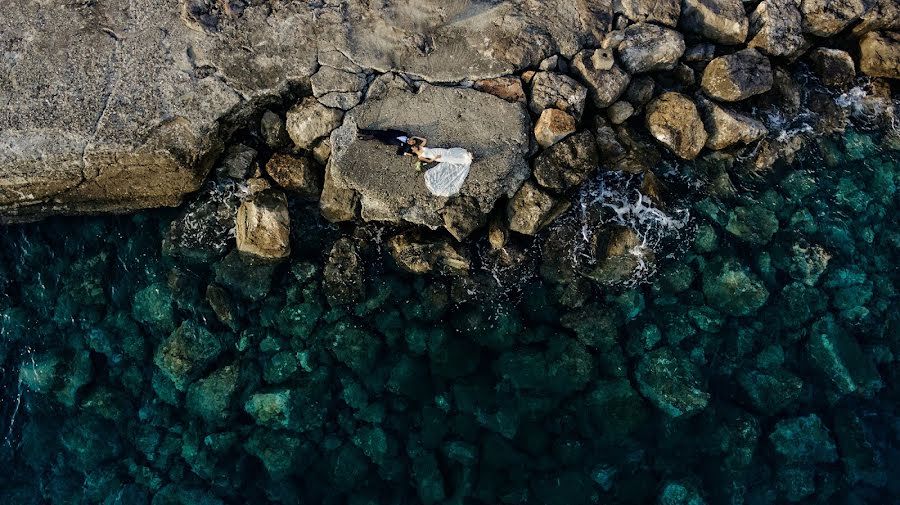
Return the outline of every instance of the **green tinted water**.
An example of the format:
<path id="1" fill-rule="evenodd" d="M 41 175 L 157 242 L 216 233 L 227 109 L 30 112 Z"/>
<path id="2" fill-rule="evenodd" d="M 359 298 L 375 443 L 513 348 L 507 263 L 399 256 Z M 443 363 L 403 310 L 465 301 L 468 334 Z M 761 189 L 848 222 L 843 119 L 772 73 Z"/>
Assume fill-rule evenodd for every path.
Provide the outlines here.
<path id="1" fill-rule="evenodd" d="M 56 219 L 0 229 L 0 359 L 2 370 L 0 503 L 24 503 L 548 503 L 888 503 L 900 496 L 893 470 L 900 464 L 897 367 L 900 345 L 897 281 L 899 157 L 883 134 L 849 132 L 843 140 L 821 141 L 791 165 L 762 175 L 731 174 L 732 192 L 719 173 L 697 165 L 670 166 L 662 175 L 669 192 L 664 209 L 637 200 L 633 180 L 608 174 L 591 183 L 571 212 L 537 244 L 522 242 L 509 253 L 523 259 L 505 267 L 483 240 L 471 247 L 476 267 L 471 277 L 413 276 L 398 270 L 380 245 L 381 227 L 354 232 L 320 222 L 314 208 L 292 205 L 292 259 L 276 267 L 247 264 L 235 254 L 191 261 L 163 255 L 163 238 L 178 211 L 153 211 L 126 217 Z M 596 222 L 634 226 L 644 245 L 630 280 L 610 287 L 571 272 L 590 243 Z M 365 267 L 365 300 L 353 306 L 331 306 L 322 287 L 326 252 L 337 237 L 355 235 Z"/>

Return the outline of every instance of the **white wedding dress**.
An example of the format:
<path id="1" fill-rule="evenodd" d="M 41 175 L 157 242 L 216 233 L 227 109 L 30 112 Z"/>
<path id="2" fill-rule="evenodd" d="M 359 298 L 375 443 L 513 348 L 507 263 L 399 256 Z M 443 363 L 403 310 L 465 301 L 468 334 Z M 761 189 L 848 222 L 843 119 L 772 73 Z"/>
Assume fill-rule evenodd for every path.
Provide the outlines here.
<path id="1" fill-rule="evenodd" d="M 449 197 L 458 194 L 468 175 L 473 159 L 472 154 L 463 148 L 436 148 L 422 147 L 418 157 L 424 161 L 433 161 L 439 163 L 425 172 L 425 185 L 434 196 Z"/>

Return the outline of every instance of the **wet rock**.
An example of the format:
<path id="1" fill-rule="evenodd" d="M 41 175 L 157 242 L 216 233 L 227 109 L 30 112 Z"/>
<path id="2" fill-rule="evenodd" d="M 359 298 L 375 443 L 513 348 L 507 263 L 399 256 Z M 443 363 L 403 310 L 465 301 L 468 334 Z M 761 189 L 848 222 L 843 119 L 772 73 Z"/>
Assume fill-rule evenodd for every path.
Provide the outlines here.
<path id="1" fill-rule="evenodd" d="M 535 125 L 534 132 L 535 138 L 538 144 L 545 149 L 555 144 L 576 131 L 576 123 L 575 118 L 560 110 L 551 108 L 549 109 L 544 109 Z"/>
<path id="2" fill-rule="evenodd" d="M 214 187 L 202 193 L 187 205 L 171 223 L 163 244 L 163 250 L 166 254 L 179 257 L 194 262 L 205 262 L 212 261 L 224 255 L 232 243 L 232 235 L 237 209 L 240 204 L 239 189 L 226 187 Z"/>
<path id="3" fill-rule="evenodd" d="M 331 222 L 339 222 L 352 220 L 357 217 L 359 210 L 359 194 L 350 189 L 340 188 L 333 182 L 330 170 L 326 168 L 322 192 L 320 196 L 319 204 L 322 215 L 325 219 Z"/>
<path id="4" fill-rule="evenodd" d="M 635 110 L 631 103 L 624 101 L 618 101 L 610 106 L 607 110 L 607 115 L 610 121 L 614 125 L 618 125 L 623 123 L 631 117 L 635 112 Z"/>
<path id="5" fill-rule="evenodd" d="M 509 230 L 528 235 L 533 235 L 542 229 L 568 208 L 569 202 L 564 199 L 559 199 L 542 190 L 539 186 L 527 180 L 507 205 L 507 213 L 509 220 Z"/>
<path id="6" fill-rule="evenodd" d="M 821 48 L 817 48 L 810 53 L 809 57 L 813 65 L 814 71 L 825 84 L 829 86 L 847 86 L 853 83 L 856 78 L 855 64 L 850 54 L 845 51 L 837 49 Z"/>
<path id="7" fill-rule="evenodd" d="M 580 79 L 588 88 L 591 99 L 598 108 L 605 108 L 615 102 L 625 91 L 630 81 L 630 76 L 616 64 L 609 50 L 582 50 L 572 58 L 572 69 Z"/>
<path id="8" fill-rule="evenodd" d="M 236 224 L 236 237 L 237 247 L 240 252 L 265 260 L 280 260 L 290 255 L 290 220 L 287 207 L 287 200 L 282 192 L 271 190 L 265 190 L 244 201 L 238 210 Z"/>
<path id="9" fill-rule="evenodd" d="M 701 151 L 707 140 L 707 135 L 696 106 L 688 97 L 676 92 L 665 92 L 647 105 L 645 115 L 645 123 L 652 136 L 673 151 L 679 157 L 685 159 L 694 159 Z"/>
<path id="10" fill-rule="evenodd" d="M 767 133 L 767 129 L 762 122 L 750 117 L 727 109 L 698 95 L 696 103 L 705 127 L 709 135 L 705 144 L 707 148 L 715 150 L 725 149 L 739 143 L 749 144 L 763 138 Z"/>
<path id="11" fill-rule="evenodd" d="M 164 283 L 155 283 L 135 293 L 132 306 L 132 312 L 134 319 L 146 325 L 155 330 L 166 333 L 173 331 L 175 327 L 175 317 L 172 292 Z"/>
<path id="12" fill-rule="evenodd" d="M 741 0 L 684 0 L 679 24 L 683 29 L 700 35 L 714 42 L 729 45 L 742 44 L 747 38 L 749 23 Z"/>
<path id="13" fill-rule="evenodd" d="M 437 270 L 461 274 L 467 273 L 470 267 L 470 261 L 464 257 L 448 242 L 444 240 L 423 240 L 411 234 L 400 234 L 390 238 L 387 243 L 390 254 L 401 268 L 411 273 L 422 274 Z"/>
<path id="14" fill-rule="evenodd" d="M 866 3 L 862 0 L 802 0 L 799 5 L 802 16 L 804 32 L 823 37 L 830 37 L 842 31 L 866 11 Z"/>
<path id="15" fill-rule="evenodd" d="M 644 105 L 652 99 L 655 91 L 656 84 L 652 77 L 644 75 L 632 79 L 624 95 L 626 100 L 637 107 Z"/>
<path id="16" fill-rule="evenodd" d="M 731 102 L 745 99 L 751 96 L 763 93 L 771 89 L 773 84 L 773 74 L 768 58 L 753 49 L 745 49 L 729 55 L 718 57 L 711 61 L 704 71 L 701 83 L 701 87 L 706 94 L 714 99 Z"/>
<path id="17" fill-rule="evenodd" d="M 185 391 L 190 383 L 202 376 L 206 370 L 225 349 L 221 339 L 203 326 L 191 320 L 186 320 L 158 347 L 154 356 L 154 363 L 179 391 Z"/>
<path id="18" fill-rule="evenodd" d="M 233 329 L 237 328 L 237 312 L 227 291 L 223 288 L 215 284 L 211 284 L 207 287 L 206 294 L 207 301 L 220 322 Z"/>
<path id="19" fill-rule="evenodd" d="M 319 199 L 322 182 L 319 168 L 309 158 L 287 154 L 275 153 L 265 165 L 266 173 L 281 187 L 296 194 L 304 200 L 315 201 Z"/>
<path id="20" fill-rule="evenodd" d="M 861 17 L 860 22 L 853 27 L 852 32 L 854 36 L 859 37 L 869 32 L 883 30 L 896 31 L 900 30 L 900 5 L 894 0 L 874 0 L 866 11 Z"/>
<path id="21" fill-rule="evenodd" d="M 646 0 L 615 0 L 613 4 L 614 12 L 622 14 L 629 19 L 635 22 L 651 22 L 660 24 L 674 28 L 677 24 L 681 10 L 681 2 L 677 0 L 650 1 Z"/>
<path id="22" fill-rule="evenodd" d="M 515 102 L 524 103 L 526 98 L 521 79 L 516 76 L 503 76 L 495 78 L 478 80 L 473 84 L 473 88 L 479 91 L 493 95 L 503 99 L 509 102 Z"/>
<path id="23" fill-rule="evenodd" d="M 256 150 L 243 144 L 238 143 L 230 146 L 222 158 L 221 165 L 216 168 L 216 174 L 220 177 L 229 177 L 233 179 L 242 180 L 248 177 L 252 166 L 258 154 Z"/>
<path id="24" fill-rule="evenodd" d="M 699 370 L 682 352 L 664 347 L 645 354 L 637 365 L 635 375 L 641 394 L 657 407 L 671 417 L 677 417 L 694 414 L 706 407 L 710 396 L 702 387 L 702 378 Z"/>
<path id="25" fill-rule="evenodd" d="M 757 5 L 750 18 L 750 32 L 753 38 L 747 43 L 748 47 L 755 48 L 768 55 L 775 56 L 791 57 L 796 55 L 805 44 L 801 26 L 801 15 L 796 2 L 792 0 L 765 0 Z"/>
<path id="26" fill-rule="evenodd" d="M 594 137 L 589 131 L 584 131 L 568 137 L 545 150 L 534 160 L 534 176 L 538 183 L 545 188 L 559 192 L 563 192 L 579 185 L 597 168 L 598 160 L 598 154 Z"/>
<path id="27" fill-rule="evenodd" d="M 871 32 L 860 38 L 860 69 L 862 73 L 872 77 L 882 77 L 900 79 L 900 34 L 893 32 Z"/>
<path id="28" fill-rule="evenodd" d="M 271 285 L 272 275 L 277 264 L 269 260 L 257 259 L 256 257 L 242 254 L 236 248 L 213 266 L 216 282 L 230 289 L 244 298 L 252 300 L 259 300 L 267 294 Z"/>
<path id="29" fill-rule="evenodd" d="M 333 306 L 350 304 L 361 300 L 365 293 L 365 272 L 363 260 L 360 256 L 357 245 L 351 238 L 342 237 L 333 244 L 329 253 L 324 269 L 323 290 L 329 303 Z"/>
<path id="30" fill-rule="evenodd" d="M 638 23 L 628 27 L 624 31 L 624 39 L 617 49 L 620 61 L 627 71 L 632 74 L 673 69 L 685 50 L 685 44 L 682 35 L 674 30 L 647 23 Z"/>
<path id="31" fill-rule="evenodd" d="M 583 273 L 589 278 L 604 285 L 614 285 L 632 279 L 639 270 L 650 270 L 654 259 L 652 251 L 642 245 L 641 239 L 633 229 L 625 227 L 613 226 L 606 232 L 604 244 L 598 249 L 604 252 L 599 255 L 597 264 L 591 271 Z"/>
<path id="32" fill-rule="evenodd" d="M 750 403 L 760 414 L 767 415 L 777 414 L 798 400 L 801 394 L 803 386 L 803 381 L 795 375 L 780 369 L 762 371 L 747 369 L 739 372 L 736 377 L 737 381 Z"/>
<path id="33" fill-rule="evenodd" d="M 238 387 L 239 370 L 237 365 L 232 364 L 223 367 L 211 373 L 206 377 L 191 384 L 187 391 L 186 404 L 188 411 L 192 414 L 201 418 L 207 423 L 215 425 L 223 423 L 231 416 L 230 406 Z"/>
<path id="34" fill-rule="evenodd" d="M 837 411 L 834 417 L 834 431 L 846 477 L 850 484 L 862 483 L 877 487 L 883 486 L 888 478 L 882 462 L 883 460 L 882 452 L 874 439 L 872 431 L 858 414 L 846 409 L 842 409 Z"/>
<path id="35" fill-rule="evenodd" d="M 737 206 L 729 214 L 729 219 L 726 226 L 726 230 L 733 235 L 741 239 L 754 244 L 767 244 L 780 227 L 776 214 L 761 205 L 757 204 L 750 206 Z"/>
<path id="36" fill-rule="evenodd" d="M 587 89 L 575 80 L 565 75 L 552 72 L 537 72 L 532 80 L 530 88 L 531 96 L 529 107 L 532 112 L 541 115 L 545 109 L 557 109 L 565 112 L 574 117 L 576 121 L 580 120 L 585 104 L 587 96 Z"/>
<path id="37" fill-rule="evenodd" d="M 703 274 L 702 286 L 704 295 L 709 304 L 730 315 L 739 316 L 745 316 L 754 312 L 764 305 L 769 294 L 761 280 L 754 274 L 734 260 L 721 262 L 707 267 Z"/>
<path id="38" fill-rule="evenodd" d="M 318 140 L 327 136 L 340 125 L 344 113 L 339 109 L 328 107 L 319 103 L 314 97 L 307 97 L 287 112 L 286 126 L 289 136 L 297 147 L 304 149 L 311 149 Z"/>
<path id="39" fill-rule="evenodd" d="M 267 109 L 263 114 L 260 121 L 260 132 L 264 141 L 269 148 L 275 150 L 281 149 L 286 147 L 292 142 L 288 134 L 284 120 L 277 114 Z"/>
<path id="40" fill-rule="evenodd" d="M 813 464 L 818 463 L 834 463 L 838 458 L 836 447 L 827 428 L 816 414 L 811 414 L 806 416 L 785 419 L 778 422 L 769 436 L 771 442 L 776 453 L 789 463 Z"/>
<path id="41" fill-rule="evenodd" d="M 395 88 L 388 89 L 382 98 L 368 100 L 348 113 L 343 125 L 331 137 L 332 153 L 326 172 L 321 208 L 328 219 L 349 217 L 358 200 L 362 219 L 368 221 L 407 222 L 435 229 L 444 225 L 442 210 L 455 198 L 472 198 L 481 214 L 489 214 L 499 197 L 513 195 L 530 172 L 525 157 L 529 150 L 530 119 L 524 107 L 475 90 L 423 84 L 418 93 Z M 463 147 L 473 154 L 474 162 L 458 196 L 453 198 L 437 197 L 426 188 L 422 174 L 416 172 L 414 158 L 397 156 L 396 150 L 377 142 L 358 139 L 357 128 L 378 128 L 387 126 L 415 133 L 428 139 L 428 145 L 436 147 Z"/>
<path id="42" fill-rule="evenodd" d="M 813 365 L 828 380 L 839 395 L 843 395 L 857 392 L 864 396 L 871 396 L 883 387 L 883 383 L 873 362 L 864 352 L 857 341 L 835 322 L 831 316 L 827 316 L 814 324 L 807 348 Z"/>

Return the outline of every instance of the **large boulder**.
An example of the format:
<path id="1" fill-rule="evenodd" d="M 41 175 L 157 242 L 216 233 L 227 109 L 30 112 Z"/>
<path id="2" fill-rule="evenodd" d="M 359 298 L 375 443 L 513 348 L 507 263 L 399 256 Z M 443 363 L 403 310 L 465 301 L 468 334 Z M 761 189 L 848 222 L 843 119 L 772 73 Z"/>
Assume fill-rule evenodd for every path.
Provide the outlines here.
<path id="1" fill-rule="evenodd" d="M 869 32 L 860 41 L 860 69 L 863 73 L 872 77 L 883 77 L 900 79 L 900 33 L 892 32 Z"/>
<path id="2" fill-rule="evenodd" d="M 534 132 L 535 140 L 539 146 L 546 149 L 560 141 L 576 131 L 577 124 L 575 118 L 563 111 L 553 108 L 543 109 L 535 125 Z"/>
<path id="3" fill-rule="evenodd" d="M 664 347 L 645 354 L 637 365 L 635 375 L 641 394 L 662 411 L 672 417 L 677 417 L 694 414 L 705 408 L 711 395 L 704 389 L 701 372 L 683 352 Z"/>
<path id="4" fill-rule="evenodd" d="M 842 31 L 867 11 L 866 0 L 802 0 L 799 5 L 803 20 L 803 31 L 821 37 L 830 37 Z"/>
<path id="5" fill-rule="evenodd" d="M 265 260 L 277 260 L 285 258 L 290 255 L 290 220 L 287 207 L 287 200 L 281 191 L 265 190 L 243 202 L 238 210 L 236 224 L 236 237 L 237 247 L 240 252 Z"/>
<path id="6" fill-rule="evenodd" d="M 511 197 L 531 173 L 525 157 L 529 150 L 530 119 L 522 104 L 508 102 L 495 96 L 469 89 L 425 85 L 417 93 L 399 88 L 387 89 L 383 96 L 370 99 L 348 112 L 343 125 L 331 135 L 332 155 L 329 159 L 322 198 L 324 205 L 333 195 L 342 195 L 340 201 L 358 203 L 361 218 L 367 221 L 408 222 L 436 229 L 445 225 L 443 215 L 462 201 L 473 202 L 478 212 L 487 214 L 501 196 Z M 474 161 L 459 195 L 451 198 L 434 196 L 426 187 L 421 173 L 417 172 L 414 158 L 397 155 L 395 148 L 374 141 L 358 139 L 358 128 L 396 128 L 427 139 L 432 147 L 461 147 L 473 153 Z M 348 216 L 350 212 L 334 212 L 331 217 Z"/>
<path id="7" fill-rule="evenodd" d="M 532 182 L 528 180 L 508 203 L 507 210 L 510 230 L 527 235 L 535 235 L 568 208 L 570 204 L 567 200 L 555 197 Z"/>
<path id="8" fill-rule="evenodd" d="M 676 92 L 666 92 L 649 103 L 646 108 L 645 123 L 652 136 L 669 148 L 679 157 L 683 159 L 694 159 L 701 151 L 707 140 L 707 134 L 696 106 L 692 100 L 686 96 Z"/>
<path id="9" fill-rule="evenodd" d="M 809 58 L 812 63 L 813 69 L 825 85 L 832 86 L 849 86 L 855 81 L 856 75 L 855 64 L 850 54 L 843 50 L 820 47 L 814 50 L 809 54 Z"/>
<path id="10" fill-rule="evenodd" d="M 748 47 L 755 48 L 770 56 L 781 56 L 790 57 L 795 55 L 804 47 L 805 41 L 802 32 L 800 12 L 794 0 L 766 0 L 757 5 L 750 18 L 750 32 L 753 38 L 747 43 Z"/>
<path id="11" fill-rule="evenodd" d="M 696 33 L 714 42 L 729 45 L 742 44 L 747 38 L 749 23 L 741 0 L 683 0 L 680 26 L 687 31 Z"/>
<path id="12" fill-rule="evenodd" d="M 367 84 L 366 76 L 362 73 L 345 71 L 324 64 L 310 79 L 313 94 L 324 106 L 346 110 L 357 104 L 360 100 Z"/>
<path id="13" fill-rule="evenodd" d="M 226 348 L 220 338 L 212 333 L 205 327 L 191 320 L 186 320 L 165 340 L 158 347 L 154 356 L 154 363 L 179 391 L 185 391 L 190 383 L 202 376 L 207 369 Z"/>
<path id="14" fill-rule="evenodd" d="M 587 85 L 591 99 L 597 107 L 604 108 L 615 102 L 625 91 L 630 81 L 630 75 L 617 65 L 609 51 L 600 49 L 595 50 L 590 49 L 581 51 L 574 56 L 572 62 L 572 68 L 582 82 Z"/>
<path id="15" fill-rule="evenodd" d="M 760 121 L 740 113 L 730 110 L 698 95 L 697 104 L 703 123 L 708 134 L 705 147 L 715 150 L 720 150 L 739 143 L 747 144 L 757 141 L 766 135 L 767 130 L 764 124 Z"/>
<path id="16" fill-rule="evenodd" d="M 340 125 L 344 112 L 337 108 L 327 107 L 312 97 L 307 97 L 297 104 L 287 112 L 286 127 L 289 135 L 296 146 L 306 150 L 313 147 L 317 141 L 327 136 Z"/>
<path id="17" fill-rule="evenodd" d="M 622 14 L 629 19 L 635 22 L 650 22 L 672 27 L 677 25 L 681 9 L 681 0 L 613 0 L 613 9 L 615 13 Z"/>
<path id="18" fill-rule="evenodd" d="M 734 53 L 716 58 L 709 63 L 704 71 L 701 83 L 701 87 L 706 94 L 714 99 L 731 102 L 743 100 L 752 96 L 763 93 L 771 89 L 773 84 L 773 73 L 769 59 L 754 49 L 745 49 Z"/>
<path id="19" fill-rule="evenodd" d="M 322 179 L 319 168 L 309 158 L 287 154 L 275 153 L 265 165 L 265 170 L 274 181 L 281 187 L 296 194 L 303 199 L 314 201 L 318 199 L 321 191 Z"/>
<path id="20" fill-rule="evenodd" d="M 647 23 L 638 23 L 629 27 L 624 30 L 624 39 L 618 47 L 619 57 L 627 71 L 633 74 L 653 71 L 672 70 L 679 59 L 685 51 L 685 44 L 682 35 L 674 30 Z"/>
<path id="21" fill-rule="evenodd" d="M 590 131 L 584 131 L 567 138 L 541 153 L 534 161 L 534 177 L 541 186 L 558 192 L 562 192 L 581 184 L 589 174 L 596 170 L 598 163 L 598 155 L 595 138 Z"/>

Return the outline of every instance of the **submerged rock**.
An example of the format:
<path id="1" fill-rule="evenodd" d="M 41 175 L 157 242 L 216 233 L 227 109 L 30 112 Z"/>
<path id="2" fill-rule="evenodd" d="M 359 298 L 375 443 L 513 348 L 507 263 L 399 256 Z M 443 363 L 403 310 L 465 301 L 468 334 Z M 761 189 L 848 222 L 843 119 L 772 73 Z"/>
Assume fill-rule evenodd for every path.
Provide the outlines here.
<path id="1" fill-rule="evenodd" d="M 638 364 L 634 374 L 641 393 L 657 407 L 671 417 L 677 417 L 694 414 L 707 406 L 710 396 L 702 387 L 702 378 L 699 370 L 682 352 L 665 347 L 646 353 Z"/>
<path id="2" fill-rule="evenodd" d="M 768 436 L 776 452 L 789 463 L 813 464 L 818 463 L 831 463 L 837 460 L 838 456 L 835 444 L 823 422 L 815 413 L 805 416 L 781 420 L 775 426 L 773 432 Z"/>
<path id="3" fill-rule="evenodd" d="M 413 234 L 402 234 L 391 237 L 387 243 L 389 251 L 394 259 L 401 268 L 415 274 L 424 274 L 437 269 L 449 272 L 460 273 L 467 273 L 470 267 L 469 261 L 464 257 L 446 240 L 431 241 L 417 239 Z"/>
<path id="4" fill-rule="evenodd" d="M 225 349 L 221 339 L 206 328 L 193 320 L 186 320 L 158 347 L 154 356 L 154 363 L 179 391 L 185 391 L 189 384 L 201 376 L 206 370 Z"/>
<path id="5" fill-rule="evenodd" d="M 435 229 L 444 226 L 442 211 L 455 198 L 470 198 L 481 214 L 489 214 L 498 198 L 513 195 L 530 173 L 525 157 L 529 149 L 529 117 L 522 104 L 509 102 L 491 95 L 470 89 L 426 85 L 416 93 L 396 88 L 387 89 L 383 97 L 368 100 L 348 113 L 343 125 L 331 135 L 332 151 L 328 164 L 321 207 L 335 217 L 348 217 L 351 210 L 346 207 L 358 200 L 361 219 L 368 221 L 407 222 Z M 426 188 L 422 174 L 416 171 L 414 158 L 397 156 L 396 149 L 377 142 L 357 139 L 357 128 L 385 128 L 396 128 L 427 138 L 429 147 L 461 147 L 472 153 L 474 161 L 458 196 L 449 198 L 435 196 Z M 344 201 L 347 205 L 331 205 Z"/>
<path id="6" fill-rule="evenodd" d="M 763 93 L 771 89 L 773 84 L 773 73 L 768 58 L 754 49 L 745 49 L 734 53 L 716 58 L 710 62 L 704 71 L 701 83 L 701 87 L 706 94 L 714 99 L 731 102 L 743 100 L 752 96 Z"/>
<path id="7" fill-rule="evenodd" d="M 828 380 L 839 395 L 843 395 L 856 392 L 868 397 L 872 395 L 884 386 L 877 369 L 869 356 L 867 356 L 855 338 L 849 334 L 829 315 L 815 323 L 807 347 L 813 366 Z"/>
<path id="8" fill-rule="evenodd" d="M 653 71 L 672 70 L 679 59 L 685 51 L 685 44 L 682 35 L 676 31 L 648 23 L 638 23 L 628 27 L 624 31 L 624 38 L 617 50 L 622 64 L 629 73 L 635 74 Z"/>
<path id="9" fill-rule="evenodd" d="M 215 425 L 225 422 L 231 415 L 230 406 L 238 387 L 239 369 L 237 365 L 233 364 L 223 367 L 211 373 L 206 377 L 195 382 L 187 389 L 186 402 L 188 411 L 201 418 L 208 423 Z"/>
<path id="10" fill-rule="evenodd" d="M 696 106 L 688 97 L 676 92 L 665 92 L 647 105 L 645 119 L 647 128 L 654 137 L 660 142 L 671 149 L 679 157 L 683 159 L 694 159 L 701 151 L 707 140 L 707 135 Z"/>
<path id="11" fill-rule="evenodd" d="M 893 32 L 871 32 L 860 38 L 860 60 L 859 64 L 861 72 L 872 77 L 882 77 L 900 79 L 900 34 Z"/>
<path id="12" fill-rule="evenodd" d="M 688 31 L 699 34 L 708 39 L 721 44 L 734 45 L 743 43 L 747 38 L 749 23 L 741 0 L 684 0 L 682 4 L 682 11 L 679 25 Z"/>
<path id="13" fill-rule="evenodd" d="M 290 255 L 290 218 L 288 212 L 286 198 L 282 192 L 271 190 L 263 190 L 242 203 L 237 213 L 236 234 L 237 247 L 240 252 L 265 260 L 280 260 Z"/>
<path id="14" fill-rule="evenodd" d="M 704 295 L 708 303 L 730 315 L 739 316 L 745 316 L 754 312 L 764 305 L 769 294 L 762 281 L 745 267 L 733 260 L 727 260 L 714 265 L 707 266 L 704 272 L 702 285 Z"/>
<path id="15" fill-rule="evenodd" d="M 332 246 L 325 264 L 324 271 L 323 290 L 329 303 L 334 306 L 350 304 L 361 300 L 365 292 L 365 269 L 356 244 L 352 239 L 344 237 L 337 240 Z"/>

